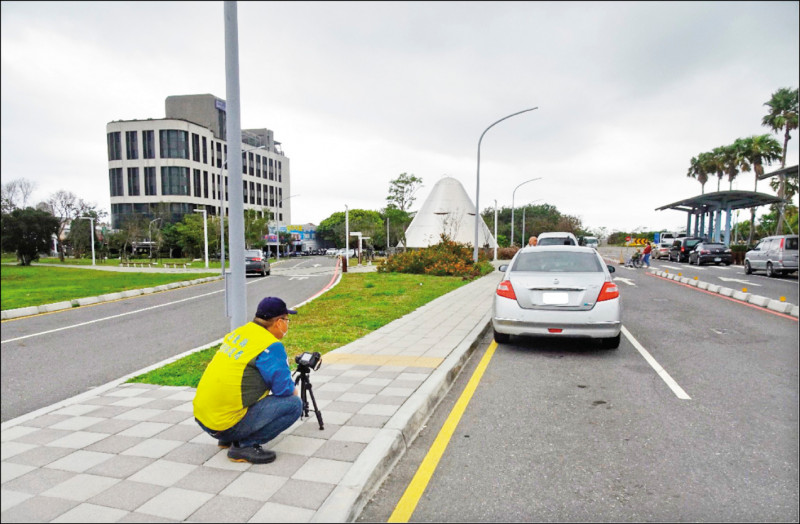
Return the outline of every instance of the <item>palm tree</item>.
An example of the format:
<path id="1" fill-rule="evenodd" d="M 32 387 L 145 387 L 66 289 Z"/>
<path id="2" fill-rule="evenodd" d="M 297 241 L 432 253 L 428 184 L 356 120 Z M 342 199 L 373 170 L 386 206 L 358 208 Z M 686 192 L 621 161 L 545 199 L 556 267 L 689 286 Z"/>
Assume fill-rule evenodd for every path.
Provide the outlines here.
<path id="1" fill-rule="evenodd" d="M 711 153 L 709 154 L 708 163 L 709 172 L 716 174 L 718 181 L 717 191 L 719 192 L 721 180 L 725 174 L 725 146 L 721 146 L 713 149 Z"/>
<path id="2" fill-rule="evenodd" d="M 774 138 L 767 134 L 762 135 L 756 135 L 742 139 L 736 139 L 740 147 L 740 153 L 744 161 L 742 164 L 742 171 L 751 171 L 751 165 L 755 175 L 754 191 L 757 191 L 757 184 L 759 177 L 763 175 L 763 163 L 771 164 L 773 161 L 780 160 L 782 151 L 779 143 Z M 749 245 L 752 241 L 754 233 L 755 208 L 751 208 L 750 230 L 748 240 Z"/>
<path id="3" fill-rule="evenodd" d="M 697 157 L 693 157 L 690 162 L 690 167 L 687 173 L 687 177 L 691 177 L 697 179 L 701 184 L 701 193 L 705 194 L 704 193 L 704 186 L 708 179 L 708 176 L 702 164 L 702 156 L 708 153 L 702 153 Z"/>
<path id="4" fill-rule="evenodd" d="M 781 159 L 781 168 L 785 168 L 786 155 L 791 131 L 798 128 L 798 89 L 781 88 L 774 93 L 769 101 L 763 104 L 770 107 L 768 114 L 762 118 L 762 125 L 769 127 L 776 133 L 784 131 L 783 153 Z M 783 234 L 783 204 L 779 204 L 780 212 L 777 227 L 777 234 Z M 778 196 L 783 199 L 785 194 L 785 177 L 781 173 L 779 185 Z"/>

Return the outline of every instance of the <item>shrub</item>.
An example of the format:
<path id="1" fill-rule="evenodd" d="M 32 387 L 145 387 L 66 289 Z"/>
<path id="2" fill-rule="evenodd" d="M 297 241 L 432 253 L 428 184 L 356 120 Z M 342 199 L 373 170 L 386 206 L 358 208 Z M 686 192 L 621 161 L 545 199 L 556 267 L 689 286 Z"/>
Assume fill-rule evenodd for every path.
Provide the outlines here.
<path id="1" fill-rule="evenodd" d="M 509 260 L 513 258 L 516 252 L 520 249 L 515 246 L 512 247 L 498 248 L 498 259 L 505 260 Z"/>
<path id="2" fill-rule="evenodd" d="M 473 251 L 470 245 L 452 241 L 443 233 L 440 243 L 426 248 L 410 250 L 392 255 L 382 261 L 378 268 L 379 272 L 392 272 L 422 274 L 438 276 L 459 276 L 465 279 L 472 279 L 486 274 L 494 270 L 485 252 L 479 250 L 478 264 L 472 262 Z"/>

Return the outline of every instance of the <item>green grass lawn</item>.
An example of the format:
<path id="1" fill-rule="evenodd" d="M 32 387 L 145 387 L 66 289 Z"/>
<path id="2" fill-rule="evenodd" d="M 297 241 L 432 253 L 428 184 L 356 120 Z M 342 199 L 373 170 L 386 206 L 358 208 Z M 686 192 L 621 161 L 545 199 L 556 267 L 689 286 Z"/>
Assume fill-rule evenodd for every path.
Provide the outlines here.
<path id="1" fill-rule="evenodd" d="M 212 276 L 218 276 L 219 273 L 186 273 L 176 274 L 164 273 L 110 272 L 87 269 L 61 268 L 45 266 L 31 266 L 3 265 L 0 269 L 0 309 L 5 310 L 40 305 L 128 290 L 151 287 L 178 281 L 191 280 Z"/>
<path id="2" fill-rule="evenodd" d="M 346 273 L 337 286 L 300 309 L 297 315 L 292 316 L 288 335 L 283 341 L 293 368 L 295 355 L 305 351 L 325 353 L 358 339 L 433 300 L 467 283 L 459 277 L 441 277 L 422 275 L 377 272 L 373 273 Z M 219 348 L 218 345 L 190 355 L 156 370 L 136 377 L 128 381 L 164 385 L 196 387 L 208 363 Z"/>

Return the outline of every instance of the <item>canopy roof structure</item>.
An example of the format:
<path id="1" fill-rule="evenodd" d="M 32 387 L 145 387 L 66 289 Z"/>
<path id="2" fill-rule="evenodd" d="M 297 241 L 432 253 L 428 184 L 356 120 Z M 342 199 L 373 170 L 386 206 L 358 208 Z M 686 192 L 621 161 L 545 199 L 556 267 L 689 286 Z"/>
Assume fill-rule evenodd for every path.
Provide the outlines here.
<path id="1" fill-rule="evenodd" d="M 459 181 L 451 177 L 444 177 L 436 183 L 429 195 L 405 232 L 407 247 L 412 248 L 422 248 L 439 243 L 442 234 L 446 234 L 452 240 L 472 246 L 474 242 L 475 214 L 475 207 L 462 185 Z M 487 246 L 491 248 L 495 248 L 495 241 L 484 221 L 480 218 L 478 241 L 480 247 Z"/>
<path id="2" fill-rule="evenodd" d="M 757 178 L 761 180 L 775 176 L 783 175 L 798 178 L 798 165 L 795 165 L 776 170 L 770 173 L 764 173 Z"/>

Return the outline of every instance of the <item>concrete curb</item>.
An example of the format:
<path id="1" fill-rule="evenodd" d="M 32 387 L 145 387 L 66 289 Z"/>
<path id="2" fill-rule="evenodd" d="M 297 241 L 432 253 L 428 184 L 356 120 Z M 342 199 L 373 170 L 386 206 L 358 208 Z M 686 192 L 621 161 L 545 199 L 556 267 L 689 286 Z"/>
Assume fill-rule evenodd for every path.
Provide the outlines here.
<path id="1" fill-rule="evenodd" d="M 491 312 L 487 312 L 476 325 L 434 372 L 414 392 L 367 446 L 344 478 L 315 514 L 313 522 L 351 522 L 359 515 L 370 498 L 381 485 L 396 463 L 406 452 L 433 411 L 449 390 L 467 360 L 491 326 Z"/>
<path id="2" fill-rule="evenodd" d="M 0 320 L 6 320 L 78 307 L 127 298 L 194 285 L 205 283 L 216 280 L 221 280 L 222 276 L 215 276 L 185 281 L 177 282 L 159 286 L 141 289 L 130 290 L 119 292 L 106 294 L 95 297 L 89 297 L 54 303 L 37 306 L 33 306 L 8 310 L 0 311 Z"/>
<path id="3" fill-rule="evenodd" d="M 656 276 L 673 280 L 728 297 L 750 304 L 777 312 L 790 315 L 796 317 L 800 317 L 800 308 L 796 305 L 741 291 L 697 280 L 691 280 L 685 277 L 680 277 L 672 273 L 661 271 L 653 268 L 649 271 Z"/>

